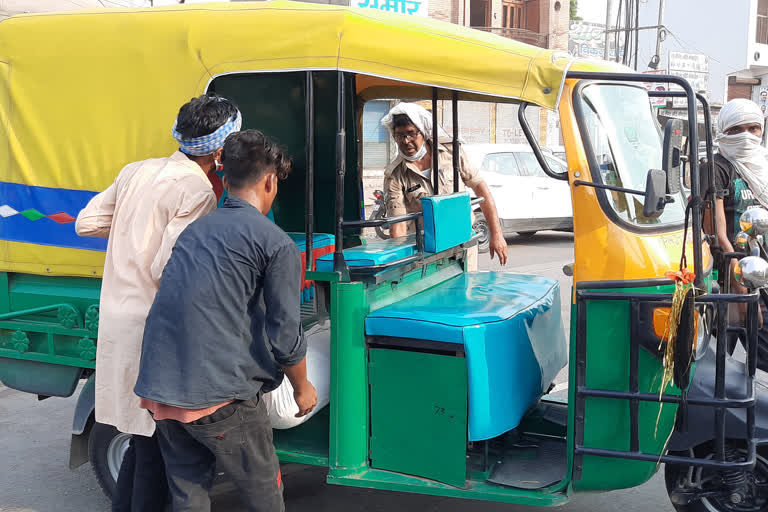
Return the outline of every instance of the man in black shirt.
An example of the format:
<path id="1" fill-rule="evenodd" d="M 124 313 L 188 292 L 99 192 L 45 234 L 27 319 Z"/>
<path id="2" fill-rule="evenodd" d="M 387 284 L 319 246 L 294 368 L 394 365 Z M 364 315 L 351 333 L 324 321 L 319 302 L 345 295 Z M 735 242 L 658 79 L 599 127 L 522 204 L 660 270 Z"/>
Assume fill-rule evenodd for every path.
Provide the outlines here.
<path id="1" fill-rule="evenodd" d="M 717 236 L 720 248 L 725 252 L 734 252 L 733 244 L 739 230 L 739 218 L 745 210 L 762 205 L 757 199 L 752 186 L 756 184 L 751 167 L 752 153 L 760 151 L 760 139 L 763 129 L 763 117 L 757 105 L 749 100 L 739 99 L 728 102 L 721 111 L 718 122 L 718 132 L 719 151 L 714 157 L 714 178 L 715 198 L 714 211 L 717 221 Z M 736 258 L 719 262 L 720 282 L 729 290 L 735 293 L 746 293 L 747 290 L 734 280 L 726 281 L 725 274 L 733 275 L 733 268 L 737 262 Z M 708 176 L 708 166 L 702 169 L 702 176 Z M 763 158 L 765 168 L 768 172 L 768 161 Z"/>
<path id="2" fill-rule="evenodd" d="M 279 386 L 284 374 L 290 379 L 301 417 L 311 411 L 317 403 L 317 393 L 306 377 L 306 342 L 301 329 L 299 299 L 301 271 L 298 246 L 266 216 L 276 195 L 278 183 L 290 170 L 290 162 L 273 142 L 256 130 L 231 133 L 223 148 L 224 184 L 229 194 L 222 208 L 192 223 L 179 237 L 162 276 L 160 286 L 146 322 L 140 368 L 135 393 L 142 398 L 142 406 L 153 412 L 173 500 L 174 511 L 210 511 L 209 495 L 215 468 L 228 474 L 249 511 L 272 512 L 284 510 L 279 465 L 272 442 L 272 430 L 261 395 Z"/>

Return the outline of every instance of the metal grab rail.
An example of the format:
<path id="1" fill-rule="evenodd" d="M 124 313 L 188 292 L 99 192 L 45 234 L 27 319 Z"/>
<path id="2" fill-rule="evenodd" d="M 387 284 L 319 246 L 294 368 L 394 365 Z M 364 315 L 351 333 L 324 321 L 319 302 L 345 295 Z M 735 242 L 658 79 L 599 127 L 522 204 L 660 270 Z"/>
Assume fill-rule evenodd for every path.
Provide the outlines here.
<path id="1" fill-rule="evenodd" d="M 548 163 L 544 157 L 539 144 L 525 116 L 526 107 L 530 104 L 524 101 L 519 104 L 518 111 L 518 121 L 530 145 L 539 164 L 547 175 L 552 178 L 564 181 L 568 181 L 568 171 L 559 173 L 552 171 Z"/>
<path id="2" fill-rule="evenodd" d="M 405 214 L 400 216 L 390 217 L 385 217 L 381 219 L 367 219 L 352 221 L 343 221 L 343 227 L 346 228 L 384 227 L 388 227 L 392 225 L 417 219 L 424 216 L 422 212 L 414 212 L 416 213 Z M 471 198 L 470 206 L 475 206 L 484 202 L 486 198 L 480 197 Z"/>
<path id="3" fill-rule="evenodd" d="M 696 299 L 698 303 L 712 304 L 717 309 L 715 392 L 712 398 L 691 398 L 663 393 L 643 393 L 639 391 L 640 303 L 669 303 L 672 294 L 652 293 L 623 293 L 608 291 L 587 291 L 598 283 L 581 282 L 577 284 L 576 295 L 577 317 L 575 378 L 576 378 L 575 405 L 574 480 L 581 477 L 584 456 L 594 456 L 676 464 L 723 469 L 739 469 L 750 468 L 755 464 L 757 443 L 755 425 L 755 412 L 756 402 L 755 377 L 757 358 L 757 321 L 759 295 L 755 293 L 745 295 L 733 294 L 705 295 Z M 715 458 L 711 459 L 654 454 L 642 452 L 639 446 L 639 405 L 640 401 L 672 403 L 711 407 L 715 409 Z M 629 392 L 591 388 L 586 385 L 587 359 L 587 302 L 593 300 L 606 301 L 628 301 L 630 305 L 630 353 Z M 630 411 L 630 439 L 627 451 L 585 447 L 585 406 L 587 398 L 599 398 L 628 400 Z M 747 303 L 747 323 L 745 341 L 747 356 L 746 364 L 747 374 L 744 398 L 730 399 L 725 394 L 725 367 L 728 329 L 727 322 L 727 308 L 729 303 Z M 745 438 L 747 442 L 747 456 L 745 461 L 736 462 L 728 461 L 725 454 L 725 409 L 744 409 L 747 416 Z M 625 288 L 629 283 L 615 282 L 613 288 Z"/>

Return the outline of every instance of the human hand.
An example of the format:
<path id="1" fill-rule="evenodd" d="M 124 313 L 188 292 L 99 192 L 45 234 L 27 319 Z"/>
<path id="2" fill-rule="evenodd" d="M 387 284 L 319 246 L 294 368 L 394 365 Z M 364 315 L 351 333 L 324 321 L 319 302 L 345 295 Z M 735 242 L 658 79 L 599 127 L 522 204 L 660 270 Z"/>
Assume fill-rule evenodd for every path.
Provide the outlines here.
<path id="1" fill-rule="evenodd" d="M 303 385 L 294 389 L 294 399 L 300 411 L 294 417 L 302 417 L 310 413 L 316 406 L 318 401 L 317 392 L 315 388 L 309 380 L 305 380 Z"/>
<path id="2" fill-rule="evenodd" d="M 496 232 L 491 235 L 491 239 L 489 245 L 489 251 L 492 260 L 494 257 L 494 255 L 498 257 L 499 261 L 502 266 L 506 265 L 507 259 L 507 245 L 506 241 L 503 236 L 501 232 Z"/>

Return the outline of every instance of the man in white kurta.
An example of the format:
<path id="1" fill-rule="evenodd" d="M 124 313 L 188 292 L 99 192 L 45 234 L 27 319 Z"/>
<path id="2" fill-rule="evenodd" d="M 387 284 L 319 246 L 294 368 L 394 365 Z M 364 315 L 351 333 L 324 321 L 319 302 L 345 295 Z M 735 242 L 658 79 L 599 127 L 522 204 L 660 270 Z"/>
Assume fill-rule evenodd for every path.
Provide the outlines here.
<path id="1" fill-rule="evenodd" d="M 96 422 L 115 426 L 119 431 L 135 435 L 120 472 L 113 502 L 113 511 L 163 511 L 167 493 L 162 463 L 154 436 L 155 424 L 148 411 L 139 406 L 139 398 L 132 392 L 137 380 L 145 321 L 157 290 L 162 272 L 177 238 L 190 223 L 215 209 L 217 200 L 209 176 L 215 174 L 224 140 L 229 133 L 240 129 L 241 119 L 236 107 L 226 99 L 201 96 L 182 106 L 173 131 L 181 149 L 167 158 L 157 158 L 129 164 L 120 173 L 110 187 L 93 198 L 78 216 L 75 228 L 79 235 L 109 237 L 102 283 L 96 365 Z"/>

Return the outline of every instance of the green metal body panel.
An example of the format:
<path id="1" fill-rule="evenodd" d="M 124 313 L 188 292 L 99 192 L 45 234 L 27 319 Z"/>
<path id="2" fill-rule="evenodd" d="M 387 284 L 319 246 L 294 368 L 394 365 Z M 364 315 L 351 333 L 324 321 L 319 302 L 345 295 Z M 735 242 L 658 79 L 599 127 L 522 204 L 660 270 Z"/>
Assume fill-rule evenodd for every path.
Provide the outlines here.
<path id="1" fill-rule="evenodd" d="M 407 492 L 446 497 L 499 502 L 535 506 L 560 506 L 568 502 L 569 498 L 568 493 L 556 493 L 518 489 L 490 484 L 485 481 L 485 475 L 470 475 L 466 489 L 459 488 L 427 479 L 383 470 L 370 469 L 354 475 L 340 476 L 331 472 L 328 477 L 328 483 L 349 486 L 400 492 Z"/>
<path id="2" fill-rule="evenodd" d="M 368 467 L 368 396 L 367 361 L 364 334 L 364 319 L 368 312 L 364 285 L 359 282 L 348 283 L 332 282 L 331 287 L 331 355 L 330 431 L 329 463 L 330 475 L 358 474 Z"/>
<path id="3" fill-rule="evenodd" d="M 586 387 L 624 391 L 629 390 L 629 352 L 630 307 L 628 301 L 590 301 L 587 305 L 587 338 Z M 585 403 L 584 444 L 588 447 L 629 451 L 630 442 L 629 401 L 589 397 Z M 584 456 L 581 478 L 573 481 L 574 491 L 612 490 L 637 486 L 649 480 L 658 469 L 657 463 Z M 673 404 L 662 404 L 641 401 L 639 411 L 640 450 L 649 453 L 661 453 L 673 428 L 677 406 Z M 662 363 L 645 350 L 639 349 L 639 387 L 641 392 L 660 393 Z M 673 293 L 673 286 L 618 289 L 610 291 L 622 293 Z M 576 334 L 576 309 L 573 305 L 571 317 L 570 360 L 575 362 Z M 572 406 L 569 410 L 569 467 L 568 474 L 572 474 L 574 411 Z M 575 363 L 569 366 L 569 403 L 575 403 Z M 680 392 L 671 385 L 664 392 L 674 394 Z"/>
<path id="4" fill-rule="evenodd" d="M 96 341 L 98 326 L 98 302 L 100 290 L 100 279 L 53 277 L 6 273 L 0 273 L 0 362 L 0 381 L 15 389 L 46 396 L 71 396 L 84 371 L 95 367 Z"/>
<path id="5" fill-rule="evenodd" d="M 371 467 L 428 478 L 458 487 L 464 487 L 467 474 L 466 458 L 467 432 L 467 368 L 465 358 L 401 350 L 369 349 L 369 371 L 371 419 Z"/>
<path id="6" fill-rule="evenodd" d="M 329 431 L 330 411 L 329 407 L 325 407 L 304 424 L 290 429 L 278 430 L 273 430 L 273 439 L 278 457 L 283 463 L 294 463 L 318 466 L 327 466 L 329 462 L 328 452 L 329 444 Z"/>

